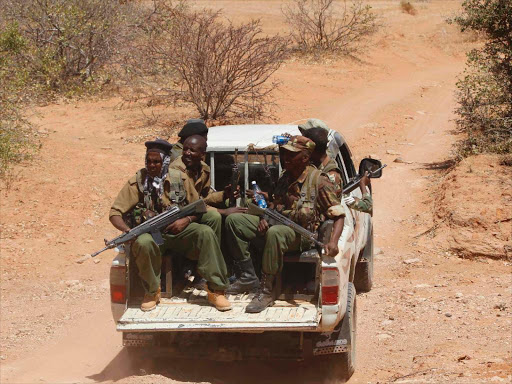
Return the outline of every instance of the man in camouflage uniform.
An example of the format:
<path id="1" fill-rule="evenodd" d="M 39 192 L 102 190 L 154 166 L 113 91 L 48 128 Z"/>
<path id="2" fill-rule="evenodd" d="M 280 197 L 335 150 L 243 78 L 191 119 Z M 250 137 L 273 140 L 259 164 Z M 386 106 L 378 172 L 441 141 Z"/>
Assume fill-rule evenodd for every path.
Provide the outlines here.
<path id="1" fill-rule="evenodd" d="M 326 255 L 335 256 L 338 252 L 338 241 L 343 228 L 344 216 L 344 210 L 339 208 L 341 203 L 335 192 L 334 187 L 326 175 L 309 164 L 311 155 L 315 145 L 311 140 L 301 136 L 295 136 L 286 144 L 280 147 L 280 155 L 285 170 L 279 179 L 270 203 L 270 206 L 310 231 L 316 231 L 321 222 L 329 218 L 335 220 L 332 236 L 325 249 Z M 273 287 L 276 275 L 280 272 L 283 262 L 283 253 L 291 251 L 303 251 L 311 248 L 311 243 L 304 239 L 289 227 L 282 225 L 269 226 L 265 219 L 246 214 L 233 214 L 226 219 L 226 224 L 228 240 L 234 260 L 250 263 L 249 243 L 258 236 L 264 236 L 265 243 L 263 252 L 262 271 L 260 286 L 260 291 L 246 308 L 246 312 L 253 313 L 258 313 L 274 303 Z M 240 290 L 238 292 L 228 291 L 228 293 L 240 293 L 245 291 L 246 287 L 243 281 L 237 281 L 232 285 Z M 255 278 L 253 266 L 251 271 L 246 269 L 245 273 Z"/>
<path id="2" fill-rule="evenodd" d="M 171 152 L 171 162 L 175 161 L 179 157 L 182 155 L 183 149 L 183 144 L 185 140 L 189 137 L 193 135 L 198 135 L 203 136 L 207 141 L 208 129 L 203 119 L 189 119 L 178 134 L 179 141 L 173 145 Z"/>
<path id="3" fill-rule="evenodd" d="M 311 163 L 319 169 L 327 174 L 336 187 L 336 192 L 338 196 L 343 198 L 344 203 L 352 209 L 367 213 L 372 214 L 373 202 L 369 189 L 370 183 L 370 179 L 366 173 L 360 181 L 360 187 L 362 195 L 361 199 L 352 196 L 348 194 L 342 196 L 343 185 L 341 176 L 341 172 L 335 160 L 331 158 L 327 155 L 328 137 L 329 130 L 326 124 L 322 121 L 318 119 L 309 119 L 305 124 L 299 125 L 299 129 L 305 137 L 309 138 L 314 142 L 316 146 L 311 158 Z"/>
<path id="4" fill-rule="evenodd" d="M 159 247 L 155 242 L 150 234 L 140 235 L 131 246 L 131 254 L 134 258 L 146 292 L 141 307 L 142 311 L 149 311 L 155 308 L 160 300 L 160 293 L 161 255 L 168 249 L 185 254 L 187 258 L 198 261 L 198 272 L 207 280 L 209 288 L 208 301 L 218 309 L 222 311 L 231 309 L 230 303 L 225 297 L 223 292 L 228 287 L 227 270 L 217 237 L 214 232 L 209 226 L 198 223 L 201 219 L 196 216 L 188 216 L 177 220 L 168 226 L 162 235 L 165 243 Z M 109 216 L 111 223 L 118 229 L 122 231 L 129 231 L 130 227 L 123 218 L 136 215 L 135 224 L 176 204 L 184 206 L 184 201 L 174 201 L 175 192 L 168 178 L 166 164 L 168 164 L 169 153 L 171 145 L 167 141 L 157 140 L 153 142 L 146 142 L 146 167 L 140 170 L 127 182 L 118 195 L 111 208 Z"/>

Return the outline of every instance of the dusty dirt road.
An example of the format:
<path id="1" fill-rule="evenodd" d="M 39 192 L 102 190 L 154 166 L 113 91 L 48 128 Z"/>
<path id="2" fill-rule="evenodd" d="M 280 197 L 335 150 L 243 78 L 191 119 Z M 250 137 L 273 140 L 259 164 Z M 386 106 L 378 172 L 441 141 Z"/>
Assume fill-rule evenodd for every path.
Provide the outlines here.
<path id="1" fill-rule="evenodd" d="M 465 260 L 452 255 L 420 234 L 431 228 L 433 203 L 441 172 L 430 165 L 445 160 L 450 153 L 455 81 L 464 64 L 464 52 L 471 42 L 443 20 L 459 7 L 459 1 L 416 2 L 419 13 L 414 17 L 400 12 L 396 1 L 375 1 L 371 3 L 382 17 L 383 27 L 360 60 L 339 59 L 320 64 L 291 61 L 277 74 L 284 84 L 278 98 L 278 122 L 285 123 L 309 117 L 319 117 L 344 134 L 358 158 L 372 153 L 388 164 L 384 178 L 374 182 L 376 246 L 381 249 L 376 257 L 374 290 L 359 297 L 357 369 L 350 383 L 443 383 L 512 382 L 511 306 L 511 263 L 503 260 Z M 103 238 L 117 234 L 107 220 L 109 206 L 123 183 L 143 164 L 143 146 L 124 140 L 143 133 L 140 129 L 127 128 L 136 125 L 138 109 L 119 109 L 119 99 L 106 100 L 58 104 L 39 109 L 33 119 L 45 137 L 39 158 L 20 169 L 19 178 L 9 192 L 2 191 L 0 374 L 1 383 L 86 383 L 90 382 L 157 383 L 205 382 L 212 383 L 268 383 L 337 382 L 335 378 L 302 363 L 219 363 L 179 360 L 131 361 L 122 346 L 109 312 L 108 273 L 112 253 L 104 253 L 94 261 L 76 262 L 82 255 L 100 248 Z M 281 31 L 280 1 L 218 1 L 202 3 L 223 8 L 231 18 L 264 17 L 264 27 L 271 32 Z M 392 162 L 400 155 L 407 163 Z"/>

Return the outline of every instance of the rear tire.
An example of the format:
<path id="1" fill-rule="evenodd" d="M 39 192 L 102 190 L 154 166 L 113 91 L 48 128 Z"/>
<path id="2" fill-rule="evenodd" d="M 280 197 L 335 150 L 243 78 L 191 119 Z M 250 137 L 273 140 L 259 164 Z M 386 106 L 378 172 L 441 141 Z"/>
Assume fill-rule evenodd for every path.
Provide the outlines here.
<path id="1" fill-rule="evenodd" d="M 356 264 L 355 268 L 354 285 L 358 292 L 369 292 L 373 285 L 373 266 L 374 262 L 373 251 L 373 231 L 372 229 L 368 237 L 366 246 L 360 259 Z"/>
<path id="2" fill-rule="evenodd" d="M 348 381 L 355 371 L 356 351 L 356 331 L 357 325 L 356 302 L 356 291 L 353 284 L 349 282 L 347 302 L 347 310 L 341 324 L 340 339 L 347 339 L 346 352 L 320 356 L 315 356 L 313 360 L 318 367 L 326 373 L 326 379 L 338 382 L 343 382 Z"/>
<path id="3" fill-rule="evenodd" d="M 349 282 L 347 301 L 347 310 L 342 323 L 341 333 L 347 340 L 347 352 L 342 353 L 338 356 L 334 355 L 333 357 L 338 357 L 337 366 L 335 370 L 337 374 L 336 376 L 345 381 L 349 379 L 355 371 L 356 353 L 356 335 L 357 325 L 356 290 L 353 284 Z"/>

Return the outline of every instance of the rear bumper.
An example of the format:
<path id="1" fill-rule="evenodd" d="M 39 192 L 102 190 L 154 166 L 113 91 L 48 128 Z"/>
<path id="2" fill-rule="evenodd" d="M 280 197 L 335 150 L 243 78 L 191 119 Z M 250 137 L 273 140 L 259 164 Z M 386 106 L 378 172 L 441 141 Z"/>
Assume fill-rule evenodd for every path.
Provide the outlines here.
<path id="1" fill-rule="evenodd" d="M 323 355 L 347 352 L 347 340 L 341 340 L 339 330 L 335 329 L 335 331 L 326 333 L 306 332 L 269 331 L 260 333 L 246 333 L 224 332 L 216 333 L 199 331 L 195 332 L 123 332 L 123 345 L 132 349 L 136 349 L 142 352 L 145 351 L 151 356 L 159 355 L 167 357 L 203 359 L 222 361 L 253 360 L 281 359 L 286 360 L 303 360 L 315 355 Z"/>

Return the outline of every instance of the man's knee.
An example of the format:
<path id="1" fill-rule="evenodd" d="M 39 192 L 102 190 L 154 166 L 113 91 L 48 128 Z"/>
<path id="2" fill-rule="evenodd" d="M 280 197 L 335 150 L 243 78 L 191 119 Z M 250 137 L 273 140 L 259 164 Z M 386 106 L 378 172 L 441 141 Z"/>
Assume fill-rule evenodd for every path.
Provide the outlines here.
<path id="1" fill-rule="evenodd" d="M 221 215 L 218 211 L 215 211 L 211 210 L 213 211 L 208 211 L 205 215 L 205 219 L 208 221 L 213 221 L 213 222 L 222 220 L 222 216 Z"/>
<path id="2" fill-rule="evenodd" d="M 141 251 L 142 250 L 147 250 L 152 248 L 155 244 L 153 237 L 148 233 L 146 233 L 137 237 L 137 238 L 132 246 L 133 249 L 137 252 Z"/>
<path id="3" fill-rule="evenodd" d="M 215 234 L 213 230 L 210 226 L 202 224 L 198 224 L 200 225 L 195 226 L 194 230 L 196 238 L 198 239 L 202 239 L 206 238 L 215 237 Z"/>
<path id="4" fill-rule="evenodd" d="M 228 230 L 235 231 L 238 225 L 237 224 L 238 220 L 239 222 L 240 213 L 234 213 L 232 214 L 227 216 L 225 221 L 225 225 Z"/>
<path id="5" fill-rule="evenodd" d="M 282 236 L 279 226 L 272 226 L 267 230 L 266 237 L 267 235 L 267 240 L 276 240 L 281 238 Z"/>

